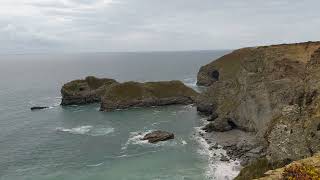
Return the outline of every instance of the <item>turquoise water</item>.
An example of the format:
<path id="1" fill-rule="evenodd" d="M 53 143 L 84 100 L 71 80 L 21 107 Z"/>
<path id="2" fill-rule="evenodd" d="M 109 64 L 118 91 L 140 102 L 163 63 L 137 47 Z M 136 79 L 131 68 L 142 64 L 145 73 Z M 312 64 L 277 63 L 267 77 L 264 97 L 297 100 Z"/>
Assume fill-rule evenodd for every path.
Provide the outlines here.
<path id="1" fill-rule="evenodd" d="M 176 106 L 141 108 L 111 112 L 99 112 L 99 104 L 64 107 L 59 106 L 61 99 L 59 89 L 66 81 L 91 75 L 114 78 L 120 81 L 134 80 L 138 81 L 167 80 L 177 79 L 183 81 L 191 87 L 195 87 L 196 74 L 200 66 L 226 53 L 225 51 L 196 51 L 198 52 L 118 53 L 64 54 L 60 55 L 13 55 L 1 56 L 0 81 L 0 180 L 7 180 L 132 180 L 166 179 L 170 180 L 199 179 L 208 179 L 216 177 L 208 177 L 208 158 L 204 153 L 200 153 L 201 147 L 195 136 L 195 127 L 201 126 L 200 118 L 193 106 Z M 152 130 L 165 130 L 175 133 L 175 140 L 152 145 L 140 140 L 143 135 Z M 50 108 L 42 111 L 31 112 L 29 108 L 35 105 L 41 105 L 50 106 Z"/>

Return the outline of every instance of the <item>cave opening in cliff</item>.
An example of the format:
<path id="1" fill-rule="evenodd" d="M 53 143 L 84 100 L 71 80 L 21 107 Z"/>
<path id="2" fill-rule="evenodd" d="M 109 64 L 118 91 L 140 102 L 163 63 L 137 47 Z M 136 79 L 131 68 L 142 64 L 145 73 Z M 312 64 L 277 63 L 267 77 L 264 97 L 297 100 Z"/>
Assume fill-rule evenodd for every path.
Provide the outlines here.
<path id="1" fill-rule="evenodd" d="M 215 70 L 211 73 L 211 77 L 214 79 L 218 81 L 219 79 L 219 77 L 220 73 L 216 70 Z"/>

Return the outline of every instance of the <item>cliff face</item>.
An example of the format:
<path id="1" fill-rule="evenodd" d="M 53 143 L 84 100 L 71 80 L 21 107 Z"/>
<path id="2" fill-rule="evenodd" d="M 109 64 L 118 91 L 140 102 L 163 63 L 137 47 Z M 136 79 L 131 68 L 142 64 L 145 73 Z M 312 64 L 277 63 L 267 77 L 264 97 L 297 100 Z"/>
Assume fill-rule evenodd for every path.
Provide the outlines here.
<path id="1" fill-rule="evenodd" d="M 214 130 L 225 131 L 230 129 L 230 127 L 240 129 L 246 131 L 255 132 L 258 140 L 267 147 L 267 156 L 270 161 L 289 160 L 294 160 L 309 156 L 320 150 L 320 98 L 319 93 L 320 89 L 320 42 L 308 42 L 306 43 L 277 45 L 240 49 L 222 57 L 211 63 L 202 67 L 198 74 L 198 85 L 208 86 L 208 90 L 199 97 L 198 102 L 198 109 L 213 113 L 216 118 L 209 126 Z"/>
<path id="2" fill-rule="evenodd" d="M 82 80 L 75 80 L 67 83 L 62 86 L 61 90 L 62 100 L 61 105 L 78 105 L 92 103 L 101 101 L 101 97 L 105 92 L 108 87 L 113 84 L 117 83 L 115 80 L 111 79 L 107 79 L 105 78 L 101 79 L 91 76 L 89 76 Z"/>
<path id="3" fill-rule="evenodd" d="M 193 103 L 198 93 L 192 89 L 186 86 L 180 81 L 161 81 L 159 82 L 148 82 L 144 83 L 134 82 L 127 82 L 111 86 L 105 93 L 102 99 L 101 108 L 102 111 L 110 111 L 118 109 L 124 109 L 132 107 L 141 107 L 158 106 L 178 104 L 189 104 Z"/>

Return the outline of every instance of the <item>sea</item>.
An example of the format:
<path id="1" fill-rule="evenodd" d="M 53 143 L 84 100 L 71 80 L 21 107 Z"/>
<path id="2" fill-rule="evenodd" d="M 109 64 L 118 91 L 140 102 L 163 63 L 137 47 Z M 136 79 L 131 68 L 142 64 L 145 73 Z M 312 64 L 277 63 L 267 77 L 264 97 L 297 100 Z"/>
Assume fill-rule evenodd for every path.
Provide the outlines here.
<path id="1" fill-rule="evenodd" d="M 237 175 L 239 170 L 236 166 L 238 162 L 222 162 L 212 154 L 224 153 L 223 150 L 209 151 L 209 146 L 199 135 L 200 128 L 205 122 L 205 118 L 197 114 L 196 109 L 193 105 L 185 105 L 128 109 L 111 112 L 99 112 L 99 104 L 64 107 L 60 106 L 61 98 L 60 90 L 62 85 L 71 80 L 84 78 L 89 75 L 98 77 L 113 78 L 121 82 L 128 81 L 136 81 L 140 82 L 170 80 L 181 80 L 187 85 L 201 91 L 196 85 L 196 76 L 200 67 L 225 54 L 230 51 L 189 51 L 185 52 L 146 52 L 104 53 L 20 54 L 0 55 L 0 180 L 190 180 L 231 179 Z M 157 144 L 150 144 L 141 140 L 144 135 L 154 130 L 163 130 L 175 133 L 175 139 Z M 49 106 L 50 108 L 38 111 L 30 111 L 31 106 Z"/>

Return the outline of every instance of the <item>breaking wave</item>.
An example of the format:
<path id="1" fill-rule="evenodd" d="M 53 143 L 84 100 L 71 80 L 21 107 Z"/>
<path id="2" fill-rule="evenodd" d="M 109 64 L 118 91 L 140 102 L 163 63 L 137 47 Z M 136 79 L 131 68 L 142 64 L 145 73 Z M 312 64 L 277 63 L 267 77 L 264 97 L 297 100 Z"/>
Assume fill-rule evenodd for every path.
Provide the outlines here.
<path id="1" fill-rule="evenodd" d="M 60 127 L 56 128 L 56 131 L 61 132 L 69 133 L 71 134 L 82 135 L 99 136 L 103 136 L 111 133 L 114 132 L 114 128 L 95 128 L 92 126 L 86 125 L 88 126 L 80 126 L 73 128 L 64 128 Z"/>
<path id="2" fill-rule="evenodd" d="M 194 137 L 199 144 L 198 154 L 207 158 L 204 158 L 208 160 L 208 166 L 207 166 L 205 174 L 208 179 L 212 178 L 218 180 L 230 180 L 235 178 L 239 173 L 240 163 L 237 161 L 230 160 L 229 162 L 225 162 L 221 161 L 220 160 L 221 155 L 227 156 L 226 151 L 221 148 L 219 149 L 213 150 L 209 150 L 210 144 L 209 145 L 203 137 L 199 136 Z M 197 134 L 202 131 L 200 127 L 196 127 Z"/>

